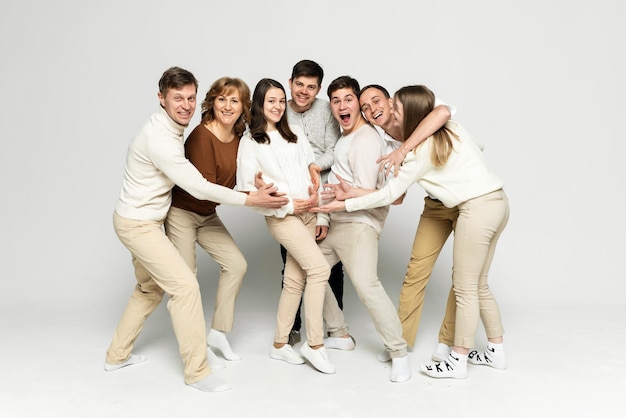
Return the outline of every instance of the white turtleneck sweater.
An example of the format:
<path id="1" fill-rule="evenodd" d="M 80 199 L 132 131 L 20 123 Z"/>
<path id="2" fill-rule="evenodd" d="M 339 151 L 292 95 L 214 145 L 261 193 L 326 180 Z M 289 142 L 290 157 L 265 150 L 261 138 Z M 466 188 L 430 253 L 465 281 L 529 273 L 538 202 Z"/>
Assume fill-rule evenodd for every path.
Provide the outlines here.
<path id="1" fill-rule="evenodd" d="M 132 141 L 128 149 L 125 172 L 119 199 L 115 210 L 118 215 L 128 219 L 160 221 L 166 217 L 171 203 L 171 189 L 176 184 L 198 199 L 233 205 L 245 205 L 246 195 L 207 181 L 193 165 L 185 158 L 183 133 L 185 127 L 178 124 L 168 116 L 164 109 L 160 108 L 139 131 Z"/>

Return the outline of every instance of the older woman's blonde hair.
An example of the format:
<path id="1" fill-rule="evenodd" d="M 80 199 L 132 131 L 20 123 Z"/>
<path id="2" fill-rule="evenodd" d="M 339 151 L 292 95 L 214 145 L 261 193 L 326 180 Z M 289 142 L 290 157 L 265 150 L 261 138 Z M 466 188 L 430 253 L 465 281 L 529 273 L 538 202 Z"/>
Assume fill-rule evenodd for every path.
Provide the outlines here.
<path id="1" fill-rule="evenodd" d="M 241 137 L 245 131 L 250 121 L 250 111 L 251 105 L 250 90 L 247 84 L 239 78 L 223 77 L 215 81 L 207 92 L 201 107 L 202 111 L 201 122 L 205 124 L 215 120 L 214 107 L 214 103 L 217 97 L 230 95 L 235 92 L 238 94 L 242 104 L 242 113 L 236 122 L 233 128 L 236 137 Z"/>

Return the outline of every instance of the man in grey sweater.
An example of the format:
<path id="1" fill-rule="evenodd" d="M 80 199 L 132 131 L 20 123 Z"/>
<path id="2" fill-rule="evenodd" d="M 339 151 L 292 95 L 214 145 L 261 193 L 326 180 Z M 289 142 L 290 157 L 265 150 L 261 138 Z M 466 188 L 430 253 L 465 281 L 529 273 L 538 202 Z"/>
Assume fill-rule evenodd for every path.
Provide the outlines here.
<path id="1" fill-rule="evenodd" d="M 304 59 L 298 62 L 293 66 L 292 73 L 288 83 L 291 93 L 291 98 L 288 102 L 287 109 L 287 117 L 290 124 L 300 126 L 305 133 L 312 147 L 316 160 L 310 167 L 313 176 L 321 175 L 322 185 L 326 182 L 333 160 L 334 147 L 341 134 L 339 126 L 331 112 L 328 101 L 316 97 L 321 90 L 321 85 L 324 74 L 322 67 L 316 62 Z M 340 308 L 343 308 L 343 285 L 344 279 L 342 262 L 338 263 L 332 267 L 329 283 Z M 300 341 L 301 315 L 299 308 L 289 339 L 289 344 L 294 345 Z M 281 254 L 284 268 L 287 251 L 281 245 Z M 319 240 L 319 226 L 316 235 Z"/>

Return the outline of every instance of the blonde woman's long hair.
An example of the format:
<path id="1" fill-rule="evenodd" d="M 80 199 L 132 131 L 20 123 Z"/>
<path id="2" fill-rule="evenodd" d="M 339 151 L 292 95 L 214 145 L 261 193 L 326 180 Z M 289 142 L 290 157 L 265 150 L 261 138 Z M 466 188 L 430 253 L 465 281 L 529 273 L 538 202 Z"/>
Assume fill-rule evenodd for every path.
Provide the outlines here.
<path id="1" fill-rule="evenodd" d="M 415 129 L 422 120 L 434 109 L 435 99 L 434 93 L 424 85 L 412 85 L 403 87 L 396 92 L 394 96 L 394 100 L 400 102 L 403 108 L 402 136 L 406 139 Z M 431 161 L 436 168 L 445 165 L 454 148 L 452 138 L 459 139 L 456 134 L 443 126 L 432 135 L 433 138 L 430 157 Z"/>

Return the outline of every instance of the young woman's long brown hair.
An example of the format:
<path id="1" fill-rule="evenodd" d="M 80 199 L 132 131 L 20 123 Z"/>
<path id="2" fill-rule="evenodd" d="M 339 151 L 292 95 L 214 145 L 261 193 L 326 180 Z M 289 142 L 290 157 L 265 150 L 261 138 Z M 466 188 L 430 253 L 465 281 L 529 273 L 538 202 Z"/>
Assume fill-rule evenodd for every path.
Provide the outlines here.
<path id="1" fill-rule="evenodd" d="M 403 137 L 406 139 L 415 129 L 422 120 L 433 110 L 435 102 L 435 97 L 433 92 L 425 86 L 421 85 L 404 86 L 396 92 L 393 100 L 402 103 L 404 119 L 402 126 Z M 459 139 L 456 134 L 443 126 L 432 135 L 433 138 L 430 157 L 433 164 L 437 167 L 445 165 L 453 149 L 452 138 Z"/>
<path id="2" fill-rule="evenodd" d="M 270 88 L 278 88 L 285 93 L 285 90 L 281 83 L 273 79 L 265 78 L 258 82 L 253 93 L 251 111 L 250 133 L 253 139 L 259 143 L 269 143 L 270 139 L 266 132 L 267 124 L 264 115 L 264 109 L 265 95 Z M 285 108 L 285 112 L 276 126 L 279 133 L 288 142 L 297 142 L 297 137 L 290 128 L 287 119 L 287 112 Z"/>

